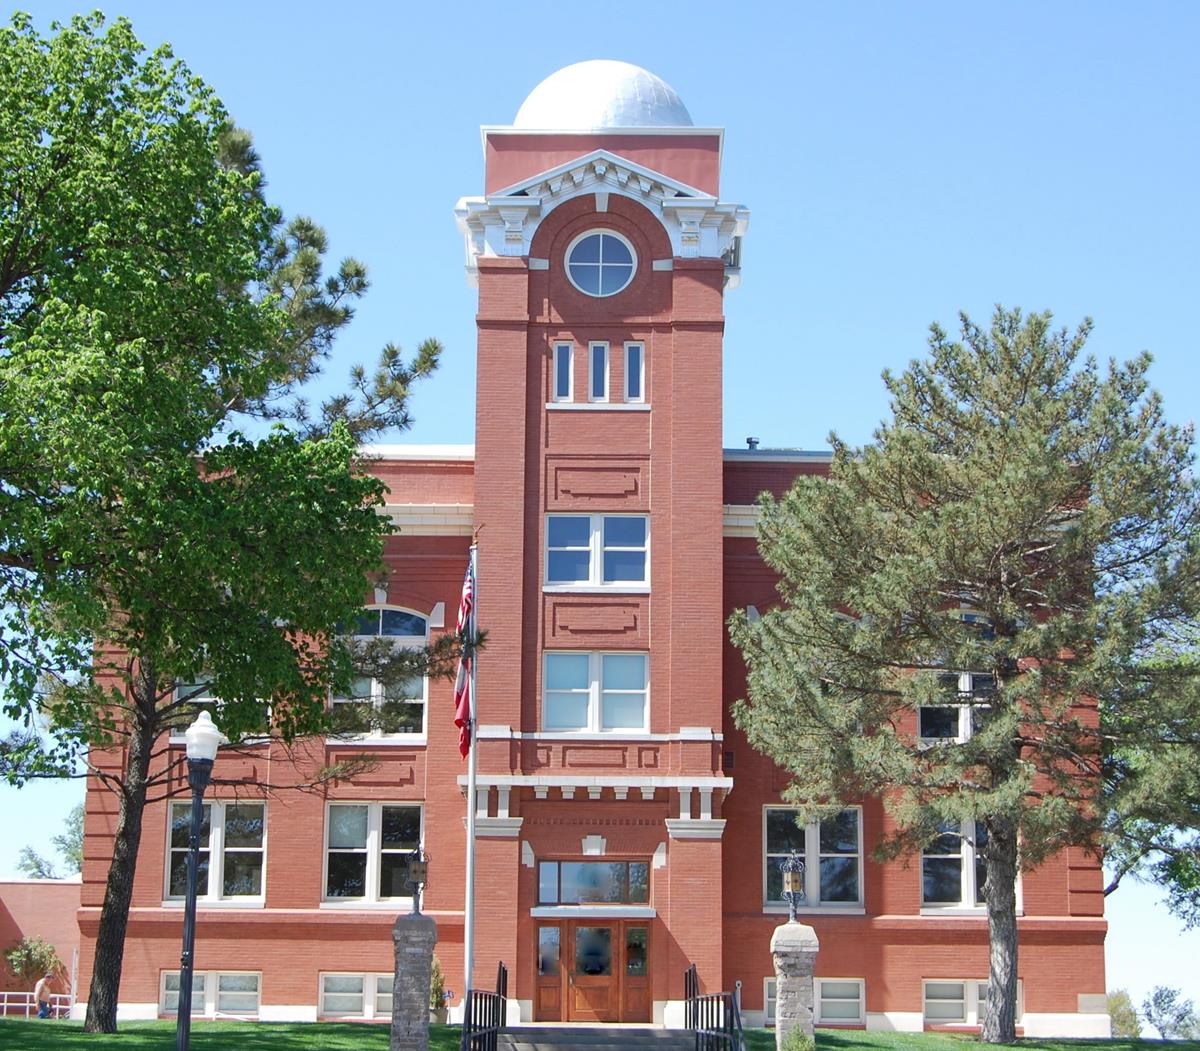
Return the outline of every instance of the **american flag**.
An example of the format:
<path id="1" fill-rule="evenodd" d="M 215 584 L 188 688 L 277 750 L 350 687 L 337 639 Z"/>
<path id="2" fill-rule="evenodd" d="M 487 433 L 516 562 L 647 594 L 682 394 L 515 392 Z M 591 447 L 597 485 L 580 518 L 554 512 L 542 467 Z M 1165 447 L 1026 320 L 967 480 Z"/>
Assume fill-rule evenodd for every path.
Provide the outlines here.
<path id="1" fill-rule="evenodd" d="M 471 735 L 471 704 L 473 649 L 475 639 L 474 622 L 474 587 L 473 560 L 468 565 L 463 584 L 458 613 L 457 632 L 463 642 L 454 693 L 455 711 L 454 722 L 460 731 L 460 753 L 464 758 L 469 754 Z"/>

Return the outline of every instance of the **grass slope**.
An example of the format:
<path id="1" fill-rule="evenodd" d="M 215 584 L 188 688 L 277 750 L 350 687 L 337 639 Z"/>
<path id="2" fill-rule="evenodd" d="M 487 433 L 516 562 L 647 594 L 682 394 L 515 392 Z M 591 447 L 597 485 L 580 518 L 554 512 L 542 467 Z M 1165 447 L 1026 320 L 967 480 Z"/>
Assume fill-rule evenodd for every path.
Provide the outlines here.
<path id="1" fill-rule="evenodd" d="M 290 1024 L 254 1022 L 197 1022 L 193 1023 L 191 1045 L 195 1051 L 387 1051 L 389 1040 L 388 1026 L 353 1023 Z M 0 1019 L 0 1051 L 83 1051 L 97 1048 L 112 1051 L 169 1051 L 175 1044 L 175 1024 L 167 1021 L 123 1023 L 117 1035 L 84 1034 L 81 1023 Z M 817 1051 L 969 1051 L 968 1046 L 977 1042 L 972 1037 L 947 1034 L 904 1034 L 820 1029 L 817 1035 Z M 1186 1051 L 1200 1051 L 1199 1041 L 1093 1040 L 1053 1040 L 1031 1039 L 1018 1042 L 1022 1051 Z M 456 1026 L 430 1026 L 430 1051 L 457 1051 L 460 1031 Z M 746 1031 L 747 1051 L 774 1051 L 775 1031 L 759 1029 Z"/>

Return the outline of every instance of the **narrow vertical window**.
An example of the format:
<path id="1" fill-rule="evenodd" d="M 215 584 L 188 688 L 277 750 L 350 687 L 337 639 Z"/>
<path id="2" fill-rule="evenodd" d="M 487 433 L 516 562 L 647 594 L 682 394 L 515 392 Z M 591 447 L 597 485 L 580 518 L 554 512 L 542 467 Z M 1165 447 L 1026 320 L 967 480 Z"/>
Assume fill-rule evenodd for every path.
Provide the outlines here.
<path id="1" fill-rule="evenodd" d="M 604 343 L 594 343 L 589 346 L 590 361 L 589 400 L 594 401 L 608 401 L 608 345 Z"/>
<path id="2" fill-rule="evenodd" d="M 625 401 L 636 403 L 644 401 L 643 353 L 644 349 L 641 343 L 631 343 L 625 345 Z"/>
<path id="3" fill-rule="evenodd" d="M 553 401 L 572 401 L 572 343 L 558 343 L 554 345 L 553 362 Z"/>

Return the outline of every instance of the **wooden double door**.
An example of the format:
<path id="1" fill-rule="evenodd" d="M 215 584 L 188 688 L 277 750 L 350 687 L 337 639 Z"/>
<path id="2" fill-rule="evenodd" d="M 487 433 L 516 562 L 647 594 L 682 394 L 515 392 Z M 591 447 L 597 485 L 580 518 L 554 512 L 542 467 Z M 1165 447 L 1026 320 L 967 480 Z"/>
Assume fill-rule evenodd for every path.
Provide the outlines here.
<path id="1" fill-rule="evenodd" d="M 574 1022 L 651 1022 L 649 922 L 642 920 L 579 919 L 554 922 L 539 921 L 537 929 L 537 963 L 535 1020 Z"/>

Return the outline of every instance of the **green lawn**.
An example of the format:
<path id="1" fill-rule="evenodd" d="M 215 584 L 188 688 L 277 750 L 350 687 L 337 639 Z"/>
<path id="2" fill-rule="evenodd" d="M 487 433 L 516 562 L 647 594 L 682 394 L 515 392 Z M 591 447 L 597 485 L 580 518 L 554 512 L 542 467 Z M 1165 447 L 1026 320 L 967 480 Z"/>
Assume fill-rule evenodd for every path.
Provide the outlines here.
<path id="1" fill-rule="evenodd" d="M 388 1026 L 348 1023 L 294 1024 L 196 1021 L 193 1025 L 191 1046 L 197 1051 L 386 1051 L 389 1040 Z M 81 1051 L 98 1047 L 123 1051 L 167 1051 L 174 1047 L 174 1022 L 126 1022 L 115 1035 L 84 1034 L 81 1023 L 0 1019 L 0 1051 Z M 972 1037 L 938 1034 L 897 1034 L 855 1031 L 819 1030 L 817 1038 L 817 1051 L 968 1051 L 963 1045 L 976 1043 Z M 1200 1042 L 1174 1042 L 1115 1040 L 1033 1040 L 1020 1040 L 1021 1051 L 1167 1051 L 1200 1051 Z M 431 1026 L 431 1051 L 456 1051 L 459 1045 L 459 1029 L 448 1026 Z M 747 1051 L 772 1051 L 775 1045 L 773 1030 L 747 1030 Z"/>

